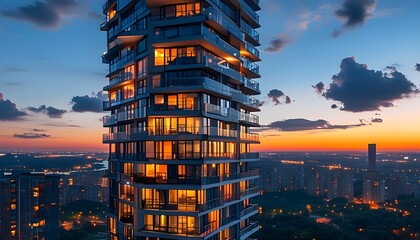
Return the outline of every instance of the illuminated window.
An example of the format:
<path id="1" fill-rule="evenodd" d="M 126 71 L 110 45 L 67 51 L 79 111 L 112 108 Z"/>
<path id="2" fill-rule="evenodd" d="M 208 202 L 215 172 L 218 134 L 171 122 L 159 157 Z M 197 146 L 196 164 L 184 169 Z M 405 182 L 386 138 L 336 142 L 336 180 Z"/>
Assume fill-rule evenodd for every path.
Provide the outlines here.
<path id="1" fill-rule="evenodd" d="M 155 101 L 155 104 L 160 105 L 164 104 L 165 100 L 164 102 L 164 96 L 162 95 L 155 95 L 154 97 Z"/>
<path id="2" fill-rule="evenodd" d="M 155 66 L 163 66 L 165 63 L 165 50 L 163 49 L 155 49 Z"/>

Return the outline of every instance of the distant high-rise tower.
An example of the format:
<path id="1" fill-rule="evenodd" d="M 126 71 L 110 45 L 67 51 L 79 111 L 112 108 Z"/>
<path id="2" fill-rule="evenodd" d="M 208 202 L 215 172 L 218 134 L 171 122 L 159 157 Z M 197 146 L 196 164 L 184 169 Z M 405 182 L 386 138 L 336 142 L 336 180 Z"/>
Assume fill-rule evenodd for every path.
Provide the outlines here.
<path id="1" fill-rule="evenodd" d="M 194 0 L 107 0 L 103 7 L 106 18 L 100 29 L 107 32 L 107 53 L 103 55 L 104 62 L 109 64 L 108 85 L 104 88 L 110 99 L 104 103 L 104 109 L 112 114 L 103 119 L 104 126 L 108 128 L 108 133 L 104 135 L 103 142 L 109 144 L 109 205 L 108 218 L 110 239 L 128 240 L 187 239 L 208 240 L 247 239 L 260 228 L 250 217 L 258 213 L 258 206 L 252 203 L 251 199 L 259 194 L 259 188 L 250 182 L 259 177 L 259 171 L 251 168 L 251 162 L 259 161 L 259 153 L 252 153 L 252 145 L 260 143 L 258 134 L 251 132 L 251 127 L 259 127 L 259 119 L 253 112 L 259 111 L 259 101 L 252 95 L 260 95 L 259 83 L 253 79 L 260 77 L 259 68 L 255 62 L 259 61 L 259 34 L 255 29 L 260 27 L 258 12 L 260 0 Z"/>
<path id="2" fill-rule="evenodd" d="M 59 239 L 59 176 L 47 175 L 40 173 L 32 173 L 24 171 L 14 171 L 11 173 L 0 172 L 0 240 L 37 239 L 52 240 Z"/>
<path id="3" fill-rule="evenodd" d="M 368 144 L 368 171 L 371 172 L 375 172 L 376 170 L 376 144 Z"/>
<path id="4" fill-rule="evenodd" d="M 381 173 L 376 172 L 376 144 L 368 144 L 368 172 L 364 173 L 363 180 L 363 202 L 374 202 L 376 203 L 385 201 L 385 182 L 384 178 Z"/>

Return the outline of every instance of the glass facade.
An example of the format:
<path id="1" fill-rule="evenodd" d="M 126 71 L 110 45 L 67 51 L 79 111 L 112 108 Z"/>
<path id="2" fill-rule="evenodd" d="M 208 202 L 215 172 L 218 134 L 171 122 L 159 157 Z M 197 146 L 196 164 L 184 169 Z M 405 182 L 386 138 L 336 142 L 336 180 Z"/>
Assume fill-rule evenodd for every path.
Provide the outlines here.
<path id="1" fill-rule="evenodd" d="M 260 27 L 257 13 L 260 9 L 258 0 L 229 0 L 173 1 L 147 0 L 108 0 L 102 7 L 107 20 L 101 25 L 101 30 L 106 31 L 108 51 L 103 56 L 103 62 L 109 65 L 109 84 L 103 88 L 110 96 L 104 103 L 104 110 L 111 113 L 103 118 L 103 125 L 109 131 L 103 135 L 103 142 L 109 145 L 109 207 L 108 231 L 110 239 L 162 240 L 181 239 L 237 240 L 249 238 L 260 227 L 249 218 L 258 213 L 258 208 L 251 199 L 259 194 L 258 187 L 251 184 L 259 175 L 259 170 L 251 168 L 252 162 L 258 161 L 260 155 L 252 151 L 252 146 L 259 143 L 259 136 L 250 130 L 259 126 L 259 118 L 252 113 L 259 111 L 259 102 L 252 96 L 260 94 L 259 84 L 255 79 L 260 78 L 259 67 L 255 62 L 259 62 L 259 36 L 256 29 Z"/>

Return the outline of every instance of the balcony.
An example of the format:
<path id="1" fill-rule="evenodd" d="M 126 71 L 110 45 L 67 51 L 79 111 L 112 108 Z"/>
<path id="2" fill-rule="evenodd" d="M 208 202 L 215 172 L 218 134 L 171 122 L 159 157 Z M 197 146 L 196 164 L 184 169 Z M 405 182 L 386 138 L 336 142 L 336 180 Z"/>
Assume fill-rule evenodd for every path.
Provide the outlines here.
<path id="1" fill-rule="evenodd" d="M 254 159 L 258 160 L 259 158 L 259 154 L 258 152 L 255 152 L 251 153 L 241 153 L 240 156 L 241 161 L 242 159 L 246 160 L 250 159 Z"/>
<path id="2" fill-rule="evenodd" d="M 240 137 L 241 141 L 243 141 L 258 142 L 259 144 L 259 135 L 255 133 L 247 133 L 241 132 Z"/>
<path id="3" fill-rule="evenodd" d="M 156 173 L 156 177 L 149 177 L 141 173 L 135 173 L 133 176 L 133 182 L 141 184 L 171 184 L 175 185 L 179 184 L 186 185 L 207 185 L 220 183 L 225 181 L 229 181 L 238 179 L 239 174 L 235 173 L 224 174 L 219 176 L 214 176 L 200 177 L 190 178 L 183 176 L 179 176 L 176 178 L 168 178 L 166 171 L 161 173 Z"/>
<path id="4" fill-rule="evenodd" d="M 258 49 L 254 46 L 246 41 L 241 49 L 241 54 L 243 54 L 255 62 L 261 60 L 260 57 L 260 53 Z"/>
<path id="5" fill-rule="evenodd" d="M 240 197 L 242 198 L 247 197 L 251 195 L 258 195 L 259 193 L 259 188 L 258 186 L 254 186 L 240 192 Z"/>
<path id="6" fill-rule="evenodd" d="M 107 91 L 111 89 L 111 88 L 116 86 L 127 81 L 135 79 L 134 78 L 134 74 L 131 72 L 121 72 L 118 76 L 111 79 L 110 80 L 108 85 L 103 88 L 103 90 Z"/>
<path id="7" fill-rule="evenodd" d="M 251 222 L 248 226 L 240 230 L 240 233 L 241 239 L 245 239 L 251 235 L 259 230 L 259 227 L 258 222 Z"/>
<path id="8" fill-rule="evenodd" d="M 258 46 L 260 45 L 259 40 L 259 33 L 252 27 L 247 23 L 241 19 L 240 24 L 241 29 L 244 31 L 245 35 L 245 40 L 246 40 L 252 43 L 256 46 Z"/>
<path id="9" fill-rule="evenodd" d="M 110 65 L 110 74 L 107 75 L 108 78 L 112 73 L 113 73 L 119 70 L 120 70 L 130 63 L 134 63 L 134 60 L 136 56 L 136 52 L 135 51 L 131 51 L 129 52 L 120 58 L 116 60 L 114 59 Z"/>
<path id="10" fill-rule="evenodd" d="M 207 22 L 210 26 L 222 33 L 226 35 L 229 33 L 236 37 L 238 39 L 242 41 L 244 40 L 244 34 L 239 30 L 238 29 L 237 24 L 223 13 L 220 11 L 212 7 L 210 7 L 205 9 L 202 13 L 202 14 L 206 16 Z"/>
<path id="11" fill-rule="evenodd" d="M 103 5 L 102 7 L 104 15 L 105 14 L 106 14 L 110 8 L 114 6 L 117 1 L 118 0 L 107 0 Z"/>
<path id="12" fill-rule="evenodd" d="M 259 125 L 259 116 L 252 114 L 248 113 L 240 112 L 240 121 L 244 122 L 253 126 L 258 127 Z"/>
<path id="13" fill-rule="evenodd" d="M 120 100 L 116 100 L 109 102 L 111 101 L 104 101 L 103 103 L 103 107 L 104 111 L 106 111 L 110 110 L 111 107 L 117 106 L 123 104 L 128 103 L 134 100 L 134 96 L 132 97 Z"/>
<path id="14" fill-rule="evenodd" d="M 233 89 L 221 83 L 206 77 L 192 77 L 188 78 L 161 79 L 161 86 L 155 86 L 152 92 L 156 93 L 156 92 L 160 93 L 164 92 L 168 93 L 175 92 L 173 93 L 182 92 L 196 92 L 200 90 L 210 92 L 225 98 L 231 98 L 234 93 L 238 93 L 239 91 Z"/>
<path id="15" fill-rule="evenodd" d="M 133 109 L 135 110 L 120 112 L 116 114 L 113 114 L 103 117 L 103 126 L 106 127 L 117 124 L 119 122 L 133 120 L 138 118 L 142 118 L 146 117 L 146 114 L 144 109 Z"/>
<path id="16" fill-rule="evenodd" d="M 259 89 L 259 83 L 251 79 L 247 78 L 243 76 L 242 78 L 242 82 L 244 85 L 243 90 L 245 93 L 252 94 L 257 94 L 259 95 L 261 93 Z"/>
<path id="17" fill-rule="evenodd" d="M 258 211 L 258 206 L 257 204 L 253 204 L 251 205 L 247 205 L 249 206 L 240 212 L 240 216 L 243 217 L 253 212 L 257 213 Z"/>
<path id="18" fill-rule="evenodd" d="M 204 109 L 205 113 L 209 114 L 213 114 L 221 116 L 226 117 L 230 120 L 228 121 L 237 122 L 239 118 L 239 112 L 236 110 L 232 108 L 223 107 L 218 105 L 207 103 L 204 104 Z"/>
<path id="19" fill-rule="evenodd" d="M 252 169 L 254 170 L 249 170 L 246 172 L 241 172 L 240 174 L 240 178 L 254 177 L 258 178 L 259 176 L 259 169 Z"/>
<path id="20" fill-rule="evenodd" d="M 239 0 L 240 4 L 241 2 L 242 15 L 251 25 L 252 23 L 252 27 L 256 28 L 260 27 L 259 19 L 259 15 L 248 5 L 248 3 L 243 0 Z"/>
<path id="21" fill-rule="evenodd" d="M 134 129 L 130 132 L 119 132 L 113 133 L 103 134 L 103 142 L 105 143 L 117 141 L 133 141 L 151 137 L 156 136 L 173 136 L 177 135 L 185 138 L 192 135 L 206 135 L 212 137 L 222 137 L 237 138 L 238 134 L 237 130 L 233 130 L 223 129 L 216 127 L 178 127 L 178 129 L 165 129 L 151 128 L 147 130 L 141 129 L 140 128 Z M 127 120 L 133 119 L 137 116 L 133 113 L 132 115 L 128 115 Z M 196 136 L 194 139 L 198 139 Z M 122 121 L 118 119 L 117 121 Z"/>
<path id="22" fill-rule="evenodd" d="M 242 108 L 249 111 L 260 111 L 259 106 L 260 108 L 260 104 L 259 100 L 253 97 L 250 97 L 244 94 L 234 94 L 233 99 L 235 99 L 233 100 L 242 104 Z"/>
<path id="23" fill-rule="evenodd" d="M 259 71 L 259 65 L 254 62 L 245 58 L 241 57 L 242 63 L 241 68 L 241 72 L 245 73 L 249 78 L 257 78 L 261 77 Z"/>
<path id="24" fill-rule="evenodd" d="M 222 57 L 231 59 L 233 61 L 240 61 L 236 58 L 240 56 L 240 51 L 225 41 L 216 34 L 205 27 L 196 26 L 185 29 L 187 27 L 178 27 L 175 32 L 172 31 L 168 33 L 163 29 L 158 35 L 155 35 L 155 41 L 153 45 L 156 48 L 161 48 L 178 46 L 187 46 L 198 45 L 202 46 L 217 55 Z"/>

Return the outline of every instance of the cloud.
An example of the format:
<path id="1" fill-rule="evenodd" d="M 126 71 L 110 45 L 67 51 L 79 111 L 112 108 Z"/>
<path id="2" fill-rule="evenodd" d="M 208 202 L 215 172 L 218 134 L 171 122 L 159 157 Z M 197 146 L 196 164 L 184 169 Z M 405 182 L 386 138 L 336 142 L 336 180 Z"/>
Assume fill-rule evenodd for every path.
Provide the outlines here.
<path id="1" fill-rule="evenodd" d="M 280 35 L 270 41 L 269 46 L 263 51 L 270 52 L 280 52 L 289 42 L 284 34 L 280 34 Z"/>
<path id="2" fill-rule="evenodd" d="M 418 62 L 415 66 L 416 71 L 419 71 L 420 73 L 420 65 Z"/>
<path id="3" fill-rule="evenodd" d="M 39 129 L 35 128 L 31 130 L 34 132 L 45 132 L 48 130 L 44 129 Z"/>
<path id="4" fill-rule="evenodd" d="M 6 67 L 2 69 L 6 72 L 14 72 L 12 73 L 21 72 L 26 72 L 29 70 L 18 67 Z"/>
<path id="5" fill-rule="evenodd" d="M 320 82 L 315 85 L 312 85 L 312 86 L 316 91 L 318 94 L 322 94 L 323 90 L 324 92 L 325 86 L 322 82 Z"/>
<path id="6" fill-rule="evenodd" d="M 282 104 L 282 97 L 283 99 L 284 97 L 284 101 L 283 103 L 288 104 L 292 103 L 290 97 L 285 95 L 281 90 L 276 89 L 272 89 L 272 91 L 271 89 L 267 95 L 268 98 L 276 105 Z"/>
<path id="7" fill-rule="evenodd" d="M 340 30 L 334 30 L 331 36 L 335 37 L 339 36 L 344 29 L 355 27 L 361 25 L 363 25 L 366 21 L 372 14 L 375 9 L 376 4 L 376 0 L 344 0 L 341 6 L 341 8 L 335 11 L 335 16 L 339 18 L 344 19 L 344 23 Z"/>
<path id="8" fill-rule="evenodd" d="M 14 134 L 13 137 L 17 138 L 28 139 L 32 139 L 49 138 L 50 136 L 51 135 L 36 133 L 25 133 L 21 134 Z"/>
<path id="9" fill-rule="evenodd" d="M 332 104 L 331 107 L 333 109 L 337 109 L 338 107 L 338 105 L 334 104 Z"/>
<path id="10" fill-rule="evenodd" d="M 28 115 L 26 113 L 17 109 L 16 104 L 15 104 L 9 100 L 4 100 L 3 95 L 4 94 L 0 93 L 0 121 L 5 120 L 3 121 L 18 120 L 22 120 L 23 117 Z"/>
<path id="11" fill-rule="evenodd" d="M 37 0 L 32 3 L 24 6 L 17 7 L 16 9 L 8 10 L 4 10 L 0 11 L 0 15 L 4 17 L 17 20 L 31 23 L 35 25 L 40 28 L 45 29 L 54 30 L 60 28 L 62 24 L 64 19 L 74 17 L 89 16 L 89 11 L 86 11 L 84 6 L 75 0 Z"/>
<path id="12" fill-rule="evenodd" d="M 37 108 L 33 107 L 30 107 L 26 108 L 30 111 L 37 113 L 44 113 L 51 118 L 61 118 L 63 114 L 64 114 L 68 111 L 60 109 L 59 109 L 52 107 L 51 106 L 47 107 L 44 105 L 41 106 Z"/>
<path id="13" fill-rule="evenodd" d="M 379 118 L 372 118 L 371 121 L 373 123 L 383 123 L 383 119 Z"/>
<path id="14" fill-rule="evenodd" d="M 271 130 L 276 130 L 288 132 L 302 131 L 317 130 L 324 130 L 341 129 L 345 129 L 364 126 L 367 125 L 361 121 L 359 124 L 345 125 L 334 125 L 323 119 L 317 120 L 311 120 L 299 118 L 297 119 L 290 119 L 279 121 L 273 122 L 268 125 L 262 127 L 262 131 Z"/>
<path id="15" fill-rule="evenodd" d="M 72 124 L 60 123 L 48 123 L 44 124 L 41 124 L 45 126 L 58 127 L 68 127 L 81 128 L 81 126 Z"/>
<path id="16" fill-rule="evenodd" d="M 381 107 L 394 107 L 393 101 L 410 97 L 419 92 L 417 88 L 412 82 L 407 79 L 405 75 L 395 69 L 391 69 L 389 73 L 387 72 L 377 71 L 368 69 L 367 65 L 357 63 L 353 56 L 342 60 L 340 67 L 341 71 L 332 77 L 332 83 L 320 94 L 325 98 L 340 102 L 342 106 L 340 110 L 352 112 L 359 112 L 380 110 Z"/>
<path id="17" fill-rule="evenodd" d="M 91 96 L 86 95 L 84 96 L 76 96 L 72 98 L 71 102 L 72 106 L 72 110 L 75 112 L 102 112 L 103 110 L 103 106 L 102 101 L 106 99 L 105 98 L 106 94 L 103 93 L 103 92 L 99 92 L 95 95 Z"/>

